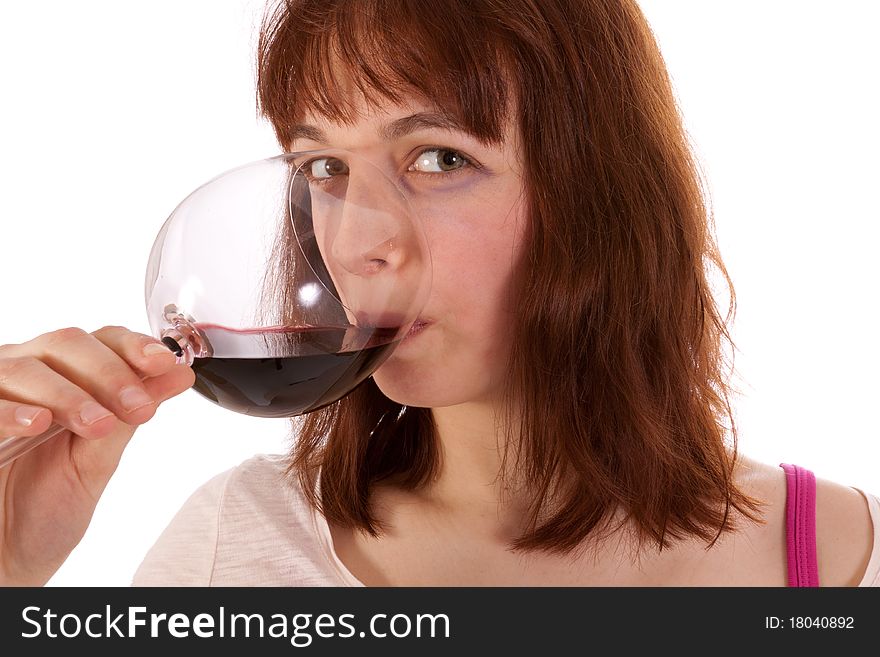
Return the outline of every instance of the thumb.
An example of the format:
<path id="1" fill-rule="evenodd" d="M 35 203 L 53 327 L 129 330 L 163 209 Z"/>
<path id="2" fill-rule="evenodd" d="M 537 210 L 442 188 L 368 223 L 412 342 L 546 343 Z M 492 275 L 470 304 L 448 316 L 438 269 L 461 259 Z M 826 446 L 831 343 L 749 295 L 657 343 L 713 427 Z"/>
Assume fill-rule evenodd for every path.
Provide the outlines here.
<path id="1" fill-rule="evenodd" d="M 110 427 L 105 434 L 92 438 L 87 438 L 77 435 L 72 437 L 70 452 L 71 464 L 84 488 L 96 499 L 100 496 L 119 464 L 122 455 L 139 425 L 130 425 L 114 417 L 112 425 L 108 419 Z M 142 383 L 152 398 L 159 404 L 178 394 L 192 385 L 194 376 L 189 367 L 174 368 L 164 375 L 144 379 Z"/>

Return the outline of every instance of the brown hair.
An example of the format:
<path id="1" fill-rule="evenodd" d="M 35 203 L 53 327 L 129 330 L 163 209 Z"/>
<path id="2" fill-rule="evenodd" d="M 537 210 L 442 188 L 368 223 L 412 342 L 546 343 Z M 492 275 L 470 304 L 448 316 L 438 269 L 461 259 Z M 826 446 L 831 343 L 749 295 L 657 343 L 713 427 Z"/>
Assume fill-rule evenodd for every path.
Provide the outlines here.
<path id="1" fill-rule="evenodd" d="M 725 326 L 735 311 L 735 292 L 711 234 L 714 224 L 659 48 L 636 0 L 288 0 L 266 10 L 258 47 L 258 103 L 285 149 L 291 144 L 290 129 L 308 110 L 342 123 L 352 121 L 352 109 L 335 80 L 335 65 L 343 65 L 368 101 L 385 98 L 398 104 L 407 92 L 424 98 L 454 116 L 485 143 L 499 143 L 511 106 L 522 140 L 529 222 L 523 265 L 517 273 L 516 320 L 505 389 L 507 440 L 501 444 L 516 451 L 518 472 L 534 492 L 527 531 L 510 544 L 511 549 L 571 552 L 609 526 L 616 509 L 624 509 L 640 547 L 646 538 L 662 549 L 691 535 L 713 542 L 736 527 L 730 507 L 757 521 L 761 502 L 744 494 L 733 481 L 737 436 L 724 373 L 723 339 L 734 346 Z M 439 451 L 430 408 L 412 408 L 390 401 L 370 378 L 341 400 L 293 421 L 298 436 L 291 450 L 288 476 L 298 476 L 310 503 L 334 523 L 380 535 L 368 501 L 372 485 L 391 478 L 406 490 L 416 490 L 438 473 Z M 704 267 L 715 264 L 731 290 L 727 318 L 720 319 Z M 283 285 L 291 266 L 282 256 L 291 246 L 281 243 L 272 283 L 277 304 L 290 303 Z M 733 454 L 727 452 L 724 418 L 729 418 Z M 321 492 L 314 490 L 320 468 Z"/>

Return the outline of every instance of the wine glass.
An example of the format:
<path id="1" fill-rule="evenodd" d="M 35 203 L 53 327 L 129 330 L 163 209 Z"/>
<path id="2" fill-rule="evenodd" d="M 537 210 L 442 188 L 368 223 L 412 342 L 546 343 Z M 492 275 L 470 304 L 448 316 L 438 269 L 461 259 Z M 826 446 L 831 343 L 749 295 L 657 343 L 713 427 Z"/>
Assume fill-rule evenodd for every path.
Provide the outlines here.
<path id="1" fill-rule="evenodd" d="M 145 304 L 152 335 L 166 344 L 197 375 L 193 390 L 212 402 L 231 411 L 259 417 L 291 417 L 318 410 L 348 394 L 368 378 L 417 325 L 431 287 L 431 259 L 425 236 L 399 181 L 363 157 L 342 149 L 323 149 L 281 154 L 227 171 L 196 189 L 177 206 L 160 230 L 150 252 L 145 279 Z M 0 439 L 0 467 L 64 429 L 55 424 L 38 436 Z"/>

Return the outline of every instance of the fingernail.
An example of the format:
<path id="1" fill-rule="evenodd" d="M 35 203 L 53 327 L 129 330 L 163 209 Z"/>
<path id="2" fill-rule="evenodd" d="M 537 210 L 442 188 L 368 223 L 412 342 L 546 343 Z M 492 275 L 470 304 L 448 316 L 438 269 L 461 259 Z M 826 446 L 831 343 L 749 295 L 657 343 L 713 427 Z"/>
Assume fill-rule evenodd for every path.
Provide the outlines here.
<path id="1" fill-rule="evenodd" d="M 124 409 L 130 412 L 149 404 L 153 403 L 152 398 L 140 388 L 132 386 L 121 389 L 119 397 L 120 401 Z"/>
<path id="2" fill-rule="evenodd" d="M 24 426 L 30 426 L 39 413 L 41 409 L 37 409 L 28 407 L 19 407 L 15 410 L 14 417 L 18 423 Z"/>
<path id="3" fill-rule="evenodd" d="M 83 405 L 80 411 L 80 416 L 81 422 L 85 425 L 89 425 L 112 415 L 112 412 L 100 405 L 94 402 L 88 402 Z"/>
<path id="4" fill-rule="evenodd" d="M 164 353 L 168 354 L 172 353 L 168 347 L 163 344 L 151 343 L 143 347 L 143 354 L 146 356 L 150 356 Z"/>

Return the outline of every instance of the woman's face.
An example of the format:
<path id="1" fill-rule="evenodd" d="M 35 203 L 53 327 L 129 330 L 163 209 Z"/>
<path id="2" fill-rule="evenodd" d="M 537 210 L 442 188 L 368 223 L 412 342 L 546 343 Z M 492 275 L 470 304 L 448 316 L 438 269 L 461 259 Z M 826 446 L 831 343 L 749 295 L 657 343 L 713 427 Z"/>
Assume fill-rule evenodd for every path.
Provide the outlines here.
<path id="1" fill-rule="evenodd" d="M 519 264 L 526 219 L 518 131 L 511 122 L 506 126 L 502 146 L 487 146 L 442 116 L 433 106 L 413 98 L 403 105 L 367 106 L 359 95 L 357 122 L 352 125 L 330 123 L 321 116 L 306 115 L 289 148 L 294 151 L 330 148 L 347 150 L 380 167 L 390 179 L 397 180 L 421 226 L 430 251 L 433 268 L 431 290 L 419 318 L 428 325 L 404 340 L 373 375 L 376 385 L 393 401 L 415 407 L 443 407 L 471 401 L 493 401 L 506 368 L 512 318 L 512 277 Z M 358 178 L 352 175 L 347 190 L 353 194 Z"/>

